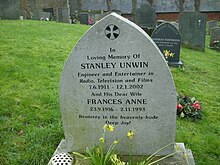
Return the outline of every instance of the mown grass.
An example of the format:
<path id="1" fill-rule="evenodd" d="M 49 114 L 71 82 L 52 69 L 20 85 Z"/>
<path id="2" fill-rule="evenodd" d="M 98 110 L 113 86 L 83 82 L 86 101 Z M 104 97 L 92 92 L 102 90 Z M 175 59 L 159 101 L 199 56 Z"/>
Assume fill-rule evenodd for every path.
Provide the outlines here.
<path id="1" fill-rule="evenodd" d="M 50 158 L 63 136 L 58 96 L 58 84 L 63 65 L 73 46 L 84 32 L 89 28 L 88 26 L 64 24 L 53 22 L 29 21 L 0 21 L 0 87 L 0 132 L 0 164 L 6 165 L 9 164 L 47 164 Z M 204 119 L 195 123 L 179 119 L 177 121 L 176 142 L 184 142 L 186 146 L 192 150 L 197 164 L 215 165 L 220 164 L 220 114 L 219 110 L 220 104 L 220 80 L 219 76 L 220 66 L 220 52 L 206 48 L 206 52 L 201 52 L 184 48 L 181 48 L 181 60 L 184 64 L 184 68 L 171 68 L 178 93 L 195 97 L 201 102 L 204 114 Z M 206 45 L 208 44 L 209 37 L 208 35 Z"/>
<path id="2" fill-rule="evenodd" d="M 177 120 L 176 141 L 184 142 L 186 146 L 192 150 L 196 163 L 200 165 L 215 165 L 220 164 L 220 149 L 219 151 L 220 143 L 220 83 L 219 85 L 220 79 L 220 52 L 208 48 L 209 38 L 211 36 L 206 36 L 206 47 L 205 52 L 202 52 L 181 47 L 181 59 L 184 64 L 184 68 L 171 68 L 175 83 L 176 87 L 178 93 L 182 95 L 187 95 L 196 97 L 197 100 L 199 100 L 202 106 L 203 116 L 203 120 L 199 121 L 195 123 L 184 120 Z"/>

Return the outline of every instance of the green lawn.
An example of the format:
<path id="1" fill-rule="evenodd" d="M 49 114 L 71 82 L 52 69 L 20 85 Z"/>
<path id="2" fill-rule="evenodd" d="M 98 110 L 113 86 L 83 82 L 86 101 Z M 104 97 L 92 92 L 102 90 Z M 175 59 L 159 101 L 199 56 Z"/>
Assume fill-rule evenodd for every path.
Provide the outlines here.
<path id="1" fill-rule="evenodd" d="M 29 21 L 6 21 L 0 20 L 0 27 L 0 94 L 0 164 L 4 165 L 25 164 L 47 164 L 51 156 L 62 138 L 64 138 L 59 108 L 58 91 L 58 84 L 63 65 L 73 46 L 84 32 L 89 28 L 88 26 L 65 24 L 53 22 Z M 184 64 L 184 68 L 171 68 L 178 93 L 195 97 L 201 102 L 204 114 L 204 119 L 195 123 L 179 119 L 177 120 L 176 141 L 185 143 L 185 145 L 193 151 L 196 164 L 201 165 L 220 165 L 220 77 L 220 52 L 206 48 L 206 52 L 201 52 L 184 48 L 181 49 L 181 60 Z M 207 44 L 208 46 L 209 36 L 207 36 Z"/>

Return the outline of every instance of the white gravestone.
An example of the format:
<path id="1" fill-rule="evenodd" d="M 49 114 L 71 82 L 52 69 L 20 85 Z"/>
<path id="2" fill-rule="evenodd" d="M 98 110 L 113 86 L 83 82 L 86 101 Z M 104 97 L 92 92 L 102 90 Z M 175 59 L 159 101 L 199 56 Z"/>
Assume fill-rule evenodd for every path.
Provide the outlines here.
<path id="1" fill-rule="evenodd" d="M 129 155 L 129 140 L 126 134 L 129 130 L 134 130 L 135 134 L 133 141 L 133 151 L 134 155 L 148 155 L 168 144 L 175 141 L 176 115 L 176 93 L 173 80 L 169 68 L 160 51 L 153 41 L 140 27 L 126 19 L 114 13 L 112 13 L 98 22 L 85 33 L 75 46 L 69 56 L 66 62 L 61 75 L 59 92 L 62 117 L 67 151 L 72 151 L 83 152 L 86 147 L 91 147 L 96 144 L 102 133 L 102 128 L 104 124 L 114 124 L 115 130 L 107 140 L 107 143 L 111 144 L 115 137 L 120 140 L 118 144 L 117 153 L 124 155 Z M 173 152 L 173 145 L 160 153 L 167 154 Z"/>

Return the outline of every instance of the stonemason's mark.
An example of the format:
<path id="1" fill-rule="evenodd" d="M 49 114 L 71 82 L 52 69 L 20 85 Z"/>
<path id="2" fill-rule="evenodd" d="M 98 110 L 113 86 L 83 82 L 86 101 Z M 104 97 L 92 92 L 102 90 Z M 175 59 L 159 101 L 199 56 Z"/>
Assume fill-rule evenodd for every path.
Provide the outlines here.
<path id="1" fill-rule="evenodd" d="M 115 39 L 119 36 L 120 32 L 119 28 L 115 25 L 111 24 L 112 25 L 107 26 L 105 30 L 105 34 L 107 38 L 111 39 L 109 40 L 114 40 Z"/>

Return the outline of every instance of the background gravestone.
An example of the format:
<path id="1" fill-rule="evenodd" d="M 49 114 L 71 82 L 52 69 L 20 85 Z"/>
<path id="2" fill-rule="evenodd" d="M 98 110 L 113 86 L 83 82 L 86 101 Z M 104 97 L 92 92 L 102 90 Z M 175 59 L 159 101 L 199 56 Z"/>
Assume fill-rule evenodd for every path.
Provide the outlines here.
<path id="1" fill-rule="evenodd" d="M 88 24 L 89 17 L 89 13 L 80 13 L 80 18 L 79 16 L 80 24 L 84 24 L 88 25 L 89 23 Z"/>
<path id="2" fill-rule="evenodd" d="M 176 27 L 171 24 L 167 22 L 166 22 L 157 27 L 153 32 L 151 37 L 157 45 L 161 51 L 164 55 L 165 59 L 167 60 L 169 65 L 174 66 L 178 66 L 182 65 L 182 63 L 179 59 L 180 51 L 180 46 L 181 42 L 180 38 L 180 34 Z"/>
<path id="3" fill-rule="evenodd" d="M 1 0 L 0 3 L 0 15 L 1 19 L 19 19 L 19 13 L 20 15 L 19 11 L 20 13 L 19 9 L 19 5 L 20 5 L 18 0 Z"/>
<path id="4" fill-rule="evenodd" d="M 152 8 L 152 7 L 148 2 L 144 1 L 142 1 L 142 3 L 140 5 L 136 10 L 136 24 L 140 26 L 142 28 L 149 34 L 151 34 L 154 28 L 155 29 L 156 27 L 156 12 L 154 8 Z"/>
<path id="5" fill-rule="evenodd" d="M 210 40 L 209 47 L 211 48 L 215 48 L 220 50 L 220 27 L 214 27 L 216 28 L 212 28 L 210 36 Z"/>
<path id="6" fill-rule="evenodd" d="M 92 147 L 98 140 L 102 133 L 102 128 L 104 124 L 114 124 L 115 130 L 106 142 L 110 145 L 115 138 L 120 139 L 120 143 L 116 151 L 122 155 L 129 155 L 129 140 L 126 136 L 127 132 L 132 129 L 135 133 L 135 137 L 133 143 L 133 153 L 137 155 L 151 154 L 162 147 L 170 143 L 175 141 L 176 115 L 176 93 L 173 80 L 167 64 L 162 54 L 150 37 L 139 27 L 135 24 L 114 13 L 107 16 L 98 22 L 84 34 L 70 54 L 66 62 L 61 75 L 59 93 L 63 124 L 67 151 L 74 151 L 83 152 L 86 147 Z M 170 146 L 160 153 L 167 154 L 174 151 L 174 147 Z"/>
<path id="7" fill-rule="evenodd" d="M 187 46 L 185 47 L 191 48 L 202 51 L 205 51 L 205 44 L 206 26 L 206 16 L 207 15 L 196 12 L 192 12 L 188 13 L 185 13 L 180 16 L 179 23 L 179 30 L 181 34 L 181 41 L 182 45 Z"/>
<path id="8" fill-rule="evenodd" d="M 62 7 L 64 8 L 58 8 L 57 11 L 57 21 L 60 22 L 70 23 L 70 16 L 68 15 L 70 15 L 68 6 L 67 8 Z"/>
<path id="9" fill-rule="evenodd" d="M 51 13 L 49 12 L 42 12 L 42 18 L 43 20 L 50 19 L 51 19 Z"/>
<path id="10" fill-rule="evenodd" d="M 213 21 L 209 21 L 208 24 L 208 34 L 210 34 L 212 28 L 217 27 L 217 21 L 215 20 L 211 20 Z"/>

